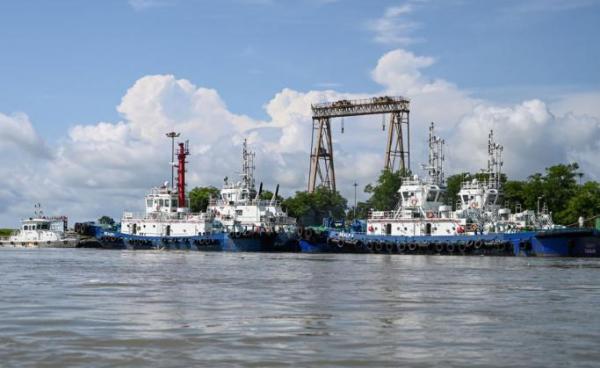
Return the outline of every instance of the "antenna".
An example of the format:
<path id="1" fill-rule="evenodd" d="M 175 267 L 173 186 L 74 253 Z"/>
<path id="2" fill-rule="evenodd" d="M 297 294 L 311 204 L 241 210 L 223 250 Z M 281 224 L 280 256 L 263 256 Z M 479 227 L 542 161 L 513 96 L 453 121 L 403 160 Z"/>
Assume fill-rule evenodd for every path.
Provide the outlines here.
<path id="1" fill-rule="evenodd" d="M 247 143 L 247 139 L 244 139 L 242 155 L 243 162 L 242 173 L 242 180 L 244 184 L 245 188 L 249 189 L 251 190 L 255 188 L 254 173 L 255 168 L 254 161 L 255 157 L 255 153 L 249 150 Z"/>
<path id="2" fill-rule="evenodd" d="M 488 167 L 487 169 L 488 179 L 491 185 L 496 188 L 500 188 L 502 170 L 503 164 L 502 154 L 503 150 L 503 146 L 495 142 L 494 135 L 494 131 L 490 130 L 488 137 Z"/>
<path id="3" fill-rule="evenodd" d="M 173 131 L 166 134 L 166 136 L 172 140 L 172 146 L 171 153 L 172 153 L 170 165 L 171 165 L 171 188 L 173 191 L 174 187 L 174 173 L 175 165 L 176 165 L 174 161 L 175 159 L 175 138 L 179 137 L 181 133 L 177 133 Z"/>
<path id="4" fill-rule="evenodd" d="M 444 150 L 445 140 L 439 137 L 434 134 L 435 126 L 432 121 L 429 130 L 428 145 L 429 149 L 428 154 L 428 165 L 423 165 L 423 169 L 427 171 L 429 180 L 432 184 L 442 185 L 444 181 L 444 174 L 443 167 L 445 159 Z"/>

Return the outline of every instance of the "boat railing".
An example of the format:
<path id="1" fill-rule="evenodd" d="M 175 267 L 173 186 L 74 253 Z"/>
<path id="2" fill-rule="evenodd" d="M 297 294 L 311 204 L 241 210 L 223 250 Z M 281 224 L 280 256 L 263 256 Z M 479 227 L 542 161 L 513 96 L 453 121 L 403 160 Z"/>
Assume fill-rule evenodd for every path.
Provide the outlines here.
<path id="1" fill-rule="evenodd" d="M 374 219 L 372 220 L 381 219 L 393 219 L 397 217 L 396 215 L 396 211 L 369 211 L 368 215 L 368 219 Z"/>
<path id="2" fill-rule="evenodd" d="M 190 214 L 166 213 L 158 212 L 154 213 L 130 212 L 126 212 L 123 216 L 123 220 L 133 220 L 143 222 L 161 221 L 178 222 L 187 222 L 196 220 L 201 221 L 209 219 L 211 217 L 204 213 L 198 214 Z"/>
<path id="3" fill-rule="evenodd" d="M 278 207 L 281 205 L 280 201 L 265 200 L 261 199 L 260 200 L 254 199 L 256 200 L 248 200 L 244 202 L 241 201 L 233 202 L 237 205 L 239 205 L 265 207 L 269 206 Z M 225 200 L 219 199 L 209 199 L 209 206 L 229 206 L 230 202 Z"/>
<path id="4" fill-rule="evenodd" d="M 491 189 L 499 189 L 497 183 L 494 181 L 482 180 L 478 180 L 474 182 L 470 181 L 466 180 L 468 181 L 463 181 L 461 184 L 461 189 L 484 189 L 482 188 Z"/>

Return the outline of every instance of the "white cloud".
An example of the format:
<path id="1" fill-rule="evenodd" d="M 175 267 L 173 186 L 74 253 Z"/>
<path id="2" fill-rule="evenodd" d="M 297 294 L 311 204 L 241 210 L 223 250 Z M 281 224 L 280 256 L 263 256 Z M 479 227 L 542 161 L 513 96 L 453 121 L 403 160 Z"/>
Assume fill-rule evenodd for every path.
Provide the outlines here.
<path id="1" fill-rule="evenodd" d="M 7 151 L 11 151 L 16 148 L 29 155 L 33 156 L 37 159 L 47 159 L 51 158 L 51 152 L 44 141 L 40 138 L 29 120 L 28 116 L 21 113 L 17 113 L 10 116 L 0 113 L 0 153 L 6 154 Z"/>
<path id="2" fill-rule="evenodd" d="M 189 185 L 221 185 L 223 176 L 233 177 L 240 169 L 241 143 L 246 136 L 257 153 L 257 176 L 270 190 L 279 182 L 285 195 L 306 188 L 312 123 L 310 104 L 328 100 L 364 98 L 368 94 L 339 92 L 332 90 L 302 92 L 285 88 L 264 105 L 269 118 L 263 121 L 231 112 L 217 91 L 171 75 L 154 75 L 141 78 L 126 92 L 117 108 L 122 121 L 73 126 L 57 146 L 50 148 L 42 141 L 25 115 L 0 115 L 0 151 L 10 160 L 4 160 L 0 168 L 0 224 L 14 224 L 18 217 L 28 215 L 33 203 L 42 202 L 50 212 L 64 212 L 77 220 L 94 218 L 104 214 L 119 216 L 123 209 L 139 209 L 146 190 L 170 178 L 170 143 L 164 133 L 174 130 L 190 141 Z M 581 110 L 591 100 L 570 97 L 550 105 L 540 100 L 529 100 L 509 107 L 478 99 L 446 80 L 427 78 L 426 69 L 436 61 L 431 57 L 419 56 L 405 50 L 395 50 L 387 53 L 378 60 L 372 72 L 373 79 L 382 86 L 379 94 L 406 95 L 411 98 L 412 169 L 425 159 L 425 140 L 429 121 L 435 121 L 447 142 L 448 171 L 478 170 L 486 164 L 486 142 L 488 130 L 494 128 L 499 141 L 505 146 L 505 168 L 509 175 L 521 177 L 555 163 L 576 160 L 591 179 L 600 177 L 600 166 L 595 159 L 600 151 L 600 117 L 593 109 Z M 380 117 L 353 117 L 345 120 L 345 134 L 340 134 L 340 119 L 332 120 L 338 188 L 349 198 L 353 196 L 353 182 L 357 181 L 361 187 L 374 180 L 382 167 L 386 133 L 382 130 Z"/>
<path id="3" fill-rule="evenodd" d="M 420 27 L 419 23 L 412 21 L 405 16 L 414 11 L 414 1 L 410 1 L 402 5 L 389 7 L 380 18 L 368 22 L 367 26 L 374 34 L 374 40 L 379 43 L 385 44 L 402 45 L 407 45 L 415 42 L 415 38 L 411 34 Z"/>
<path id="4" fill-rule="evenodd" d="M 166 6 L 171 4 L 171 0 L 128 0 L 129 5 L 136 11 L 142 11 L 150 8 L 161 7 Z"/>

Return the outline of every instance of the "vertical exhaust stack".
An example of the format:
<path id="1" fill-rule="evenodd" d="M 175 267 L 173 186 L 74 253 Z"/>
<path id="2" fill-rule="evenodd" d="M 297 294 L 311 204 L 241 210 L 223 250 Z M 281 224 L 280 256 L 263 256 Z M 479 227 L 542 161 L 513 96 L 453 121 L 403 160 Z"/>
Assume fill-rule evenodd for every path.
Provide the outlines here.
<path id="1" fill-rule="evenodd" d="M 279 184 L 277 184 L 276 187 L 276 189 L 272 197 L 271 201 L 272 205 L 277 199 L 278 194 L 279 190 Z"/>
<path id="2" fill-rule="evenodd" d="M 260 200 L 260 195 L 262 194 L 263 188 L 263 184 L 261 181 L 260 184 L 259 189 L 256 196 L 257 201 L 258 200 Z"/>
<path id="3" fill-rule="evenodd" d="M 177 172 L 178 171 L 177 185 L 178 195 L 178 206 L 181 208 L 186 207 L 186 203 L 185 190 L 186 186 L 185 179 L 186 168 L 185 167 L 186 163 L 186 158 L 189 154 L 189 145 L 187 141 L 184 143 L 178 143 L 179 149 L 177 156 L 178 158 Z"/>

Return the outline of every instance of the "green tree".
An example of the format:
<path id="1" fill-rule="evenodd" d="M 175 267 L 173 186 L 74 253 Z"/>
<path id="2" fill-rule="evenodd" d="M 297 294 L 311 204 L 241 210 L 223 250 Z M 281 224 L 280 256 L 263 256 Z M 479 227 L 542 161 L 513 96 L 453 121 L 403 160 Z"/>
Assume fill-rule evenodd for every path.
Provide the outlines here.
<path id="1" fill-rule="evenodd" d="M 525 190 L 527 183 L 523 181 L 518 181 L 508 180 L 503 185 L 503 203 L 499 203 L 503 206 L 506 204 L 510 209 L 515 210 L 515 207 L 518 203 L 523 209 L 523 205 L 526 203 Z"/>
<path id="2" fill-rule="evenodd" d="M 188 195 L 190 202 L 190 210 L 193 212 L 203 212 L 207 209 L 209 202 L 210 197 L 215 198 L 221 193 L 218 188 L 211 186 L 206 187 L 196 187 L 191 190 Z"/>
<path id="3" fill-rule="evenodd" d="M 371 195 L 367 203 L 369 207 L 375 210 L 390 210 L 395 208 L 400 199 L 398 191 L 402 183 L 402 178 L 404 175 L 400 172 L 392 172 L 388 170 L 383 170 L 378 179 L 376 184 L 369 184 L 364 188 L 364 192 Z"/>
<path id="4" fill-rule="evenodd" d="M 366 219 L 368 215 L 368 213 L 371 207 L 370 207 L 368 202 L 357 202 L 356 209 L 356 219 Z M 352 206 L 348 208 L 346 219 L 351 221 L 355 219 L 354 214 L 354 206 Z"/>
<path id="5" fill-rule="evenodd" d="M 543 198 L 544 192 L 543 175 L 540 173 L 535 173 L 529 176 L 523 188 L 523 209 L 537 209 L 537 203 L 539 197 Z"/>
<path id="6" fill-rule="evenodd" d="M 568 223 L 570 219 L 565 213 L 565 210 L 569 201 L 575 194 L 577 190 L 577 184 L 576 177 L 579 166 L 575 163 L 570 164 L 561 164 L 550 167 L 546 169 L 546 174 L 543 179 L 543 188 L 544 202 L 547 203 L 549 210 L 553 212 L 553 217 L 556 222 L 561 224 Z"/>
<path id="7" fill-rule="evenodd" d="M 259 195 L 259 199 L 264 200 L 270 200 L 274 197 L 273 196 L 274 193 L 268 190 L 263 190 L 263 192 Z M 278 194 L 276 200 L 280 202 L 283 202 L 284 198 Z"/>
<path id="8" fill-rule="evenodd" d="M 110 217 L 105 215 L 106 216 L 103 216 L 98 219 L 98 223 L 102 225 L 114 226 L 115 225 L 115 221 L 114 219 Z"/>
<path id="9" fill-rule="evenodd" d="M 458 194 L 460 190 L 462 183 L 470 177 L 470 173 L 464 172 L 462 173 L 456 174 L 448 177 L 446 181 L 447 190 L 445 200 L 445 204 L 453 207 L 453 209 L 456 209 L 456 203 L 458 200 Z"/>
<path id="10" fill-rule="evenodd" d="M 337 191 L 333 192 L 327 188 L 323 187 L 319 187 L 312 193 L 304 192 L 298 192 L 293 196 L 288 198 L 283 201 L 283 206 L 287 211 L 290 216 L 297 218 L 299 222 L 305 225 L 321 225 L 324 217 L 342 218 L 345 216 L 345 212 L 347 205 L 347 201 Z"/>
<path id="11" fill-rule="evenodd" d="M 594 181 L 590 181 L 577 188 L 575 193 L 568 202 L 565 209 L 560 212 L 565 225 L 573 224 L 577 223 L 579 217 L 582 216 L 587 219 L 600 214 L 600 184 Z"/>

